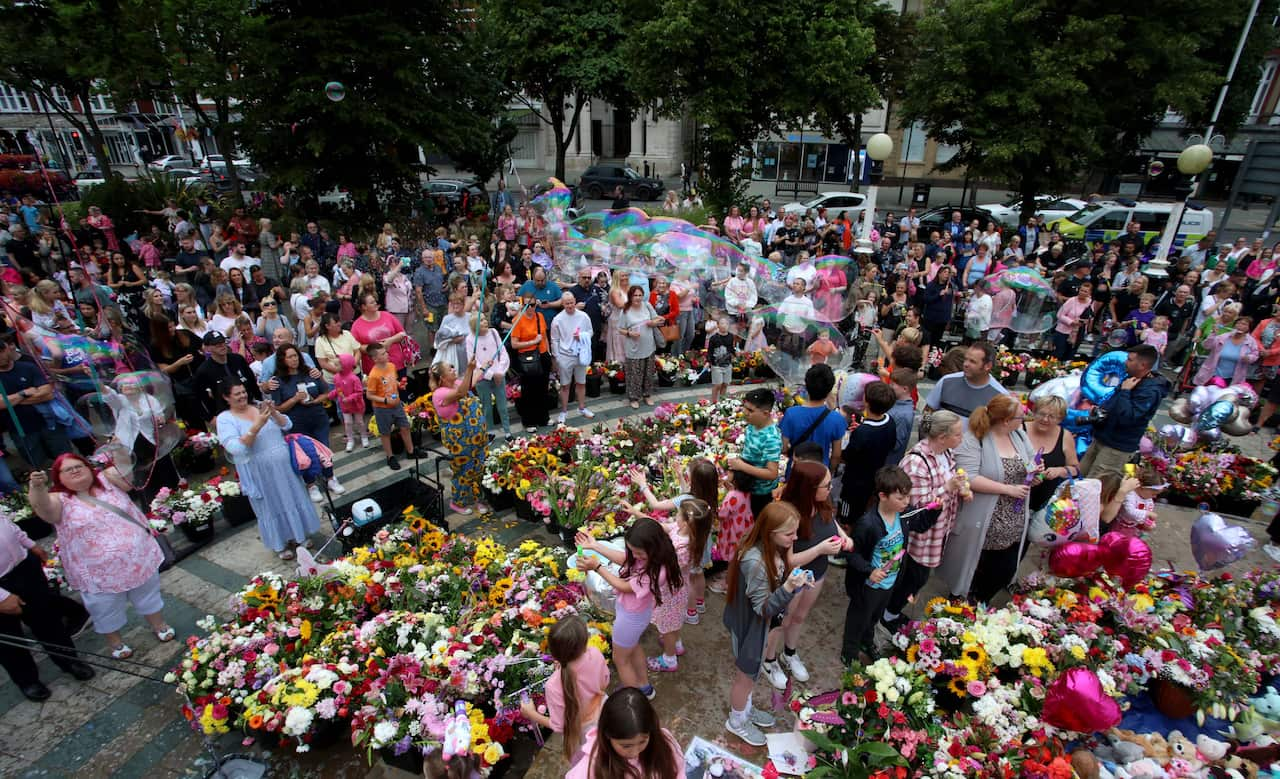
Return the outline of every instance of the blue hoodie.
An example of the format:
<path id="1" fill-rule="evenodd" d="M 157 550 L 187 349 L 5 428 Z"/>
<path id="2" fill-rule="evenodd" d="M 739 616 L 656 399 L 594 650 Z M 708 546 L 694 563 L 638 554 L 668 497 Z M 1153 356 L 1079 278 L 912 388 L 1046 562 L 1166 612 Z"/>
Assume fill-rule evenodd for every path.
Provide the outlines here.
<path id="1" fill-rule="evenodd" d="M 1150 374 L 1131 390 L 1118 389 L 1101 405 L 1107 412 L 1106 420 L 1095 428 L 1094 438 L 1098 443 L 1124 452 L 1138 451 L 1141 438 L 1170 388 L 1169 380 L 1155 374 Z"/>

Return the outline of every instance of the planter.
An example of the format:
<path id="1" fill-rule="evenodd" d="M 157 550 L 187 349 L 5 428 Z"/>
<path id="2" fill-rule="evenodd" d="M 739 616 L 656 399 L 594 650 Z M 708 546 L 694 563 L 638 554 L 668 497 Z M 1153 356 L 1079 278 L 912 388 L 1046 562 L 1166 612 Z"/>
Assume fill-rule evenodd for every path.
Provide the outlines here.
<path id="1" fill-rule="evenodd" d="M 176 526 L 188 540 L 198 543 L 206 543 L 212 539 L 214 534 L 214 529 L 211 521 L 199 523 L 183 523 Z"/>
<path id="2" fill-rule="evenodd" d="M 663 372 L 659 372 L 657 376 L 657 383 L 659 387 L 673 387 L 675 383 L 675 377 L 671 374 Z"/>
<path id="3" fill-rule="evenodd" d="M 202 453 L 185 455 L 180 458 L 174 458 L 179 467 L 179 470 L 185 474 L 194 474 L 205 473 L 215 470 L 214 452 L 211 450 Z"/>
<path id="4" fill-rule="evenodd" d="M 349 721 L 341 719 L 318 720 L 319 724 L 308 734 L 302 738 L 304 743 L 308 744 L 312 751 L 327 748 L 347 739 L 343 738 L 348 734 Z"/>
<path id="5" fill-rule="evenodd" d="M 1025 386 L 1029 389 L 1033 389 L 1043 383 L 1046 379 L 1041 376 L 1033 376 L 1027 373 L 1024 379 Z"/>
<path id="6" fill-rule="evenodd" d="M 585 386 L 585 392 L 587 397 L 596 398 L 600 397 L 602 393 L 602 380 L 600 376 L 587 375 Z"/>
<path id="7" fill-rule="evenodd" d="M 1175 719 L 1182 719 L 1190 717 L 1195 713 L 1196 709 L 1190 690 L 1182 685 L 1162 679 L 1154 679 L 1149 688 L 1149 693 L 1158 711 L 1168 717 Z"/>
<path id="8" fill-rule="evenodd" d="M 706 369 L 700 373 L 695 383 L 699 385 L 711 383 L 711 377 L 710 370 Z"/>
<path id="9" fill-rule="evenodd" d="M 550 534 L 558 537 L 564 528 L 553 518 L 543 519 L 545 530 Z"/>
<path id="10" fill-rule="evenodd" d="M 489 770 L 489 779 L 504 779 L 508 777 L 522 777 L 528 773 L 537 754 L 542 748 L 542 744 L 551 736 L 551 730 L 543 728 L 541 742 L 534 739 L 533 735 L 518 731 L 515 736 L 505 747 L 507 757 L 500 761 Z"/>
<path id="11" fill-rule="evenodd" d="M 1200 498 L 1196 498 L 1181 493 L 1170 491 L 1165 494 L 1165 500 L 1171 505 L 1197 509 L 1200 504 L 1207 504 L 1210 510 L 1218 513 L 1227 514 L 1244 518 L 1250 518 L 1262 503 L 1256 500 L 1248 500 L 1227 496 L 1216 496 Z"/>
<path id="12" fill-rule="evenodd" d="M 1015 386 L 1017 384 L 1019 377 L 1019 372 L 1013 372 L 1001 371 L 997 373 L 997 379 L 1001 385 L 1007 388 Z"/>
<path id="13" fill-rule="evenodd" d="M 509 510 L 515 507 L 516 503 L 514 493 L 510 490 L 504 490 L 497 492 L 485 488 L 484 491 L 484 501 L 492 508 L 496 511 L 500 511 Z"/>
<path id="14" fill-rule="evenodd" d="M 763 365 L 755 368 L 754 371 L 754 376 L 757 378 L 766 380 L 776 378 L 776 374 L 772 368 L 767 365 Z"/>
<path id="15" fill-rule="evenodd" d="M 748 371 L 744 368 L 734 367 L 732 370 L 732 380 L 736 382 L 745 380 L 748 376 Z M 707 381 L 710 381 L 709 376 Z"/>
<path id="16" fill-rule="evenodd" d="M 255 522 L 256 516 L 249 498 L 243 495 L 225 497 L 222 502 L 222 515 L 231 526 L 239 526 Z"/>
<path id="17" fill-rule="evenodd" d="M 609 392 L 612 394 L 625 394 L 625 380 L 611 377 L 608 379 L 609 387 Z"/>
<path id="18" fill-rule="evenodd" d="M 395 754 L 393 748 L 385 747 L 379 750 L 379 754 L 383 762 L 389 766 L 405 771 L 415 776 L 422 776 L 424 769 L 424 761 L 421 749 L 417 747 L 412 746 L 400 756 Z"/>
<path id="19" fill-rule="evenodd" d="M 559 531 L 559 533 L 562 543 L 569 549 L 576 549 L 576 543 L 575 538 L 577 530 L 573 528 L 567 528 L 562 526 Z"/>
<path id="20" fill-rule="evenodd" d="M 514 507 L 517 518 L 527 522 L 532 522 L 539 521 L 533 510 L 531 505 L 527 499 L 517 497 L 513 497 Z"/>

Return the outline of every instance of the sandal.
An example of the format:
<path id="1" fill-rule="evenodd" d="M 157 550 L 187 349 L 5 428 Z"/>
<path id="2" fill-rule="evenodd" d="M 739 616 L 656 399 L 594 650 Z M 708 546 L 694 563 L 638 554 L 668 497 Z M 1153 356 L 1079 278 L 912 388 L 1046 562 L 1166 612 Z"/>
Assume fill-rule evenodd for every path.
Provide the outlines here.
<path id="1" fill-rule="evenodd" d="M 127 644 L 122 644 L 118 646 L 110 648 L 111 657 L 118 660 L 122 660 L 127 659 L 133 655 L 133 651 Z"/>
<path id="2" fill-rule="evenodd" d="M 166 626 L 163 630 L 153 631 L 160 642 L 168 642 L 173 640 L 176 635 L 176 630 L 171 626 Z"/>
<path id="3" fill-rule="evenodd" d="M 635 401 L 631 401 L 629 406 L 633 409 L 637 410 L 641 407 L 639 403 Z"/>
<path id="4" fill-rule="evenodd" d="M 278 553 L 279 560 L 289 561 L 295 559 L 295 552 L 291 549 L 285 549 Z"/>

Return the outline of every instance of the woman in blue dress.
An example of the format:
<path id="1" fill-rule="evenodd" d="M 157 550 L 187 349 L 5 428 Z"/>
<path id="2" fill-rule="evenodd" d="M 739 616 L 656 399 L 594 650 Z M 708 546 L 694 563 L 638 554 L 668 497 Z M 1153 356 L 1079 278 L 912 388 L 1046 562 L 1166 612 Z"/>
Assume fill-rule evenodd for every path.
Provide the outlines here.
<path id="1" fill-rule="evenodd" d="M 284 434 L 293 423 L 270 402 L 263 402 L 256 408 L 250 405 L 246 389 L 239 380 L 223 381 L 219 390 L 229 407 L 216 418 L 217 436 L 235 465 L 243 494 L 249 498 L 258 519 L 259 531 L 264 544 L 286 561 L 295 558 L 294 548 L 301 543 L 310 547 L 309 534 L 319 531 L 319 517 L 310 500 L 301 477 L 295 470 Z"/>

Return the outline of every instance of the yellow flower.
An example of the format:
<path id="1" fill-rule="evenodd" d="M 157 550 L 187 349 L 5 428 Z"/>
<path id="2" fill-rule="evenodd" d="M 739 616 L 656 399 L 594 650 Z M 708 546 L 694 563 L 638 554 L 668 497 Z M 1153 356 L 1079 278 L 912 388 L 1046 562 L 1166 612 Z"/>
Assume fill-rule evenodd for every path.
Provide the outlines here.
<path id="1" fill-rule="evenodd" d="M 984 648 L 978 644 L 972 643 L 968 643 L 963 646 L 962 651 L 965 660 L 971 662 L 979 667 L 986 664 L 988 656 Z"/>
<path id="2" fill-rule="evenodd" d="M 908 663 L 914 664 L 918 656 L 919 646 L 914 644 L 908 647 L 906 656 Z"/>
<path id="3" fill-rule="evenodd" d="M 1077 601 L 1076 595 L 1070 591 L 1065 590 L 1060 592 L 1055 600 L 1055 604 L 1059 609 L 1068 610 L 1074 607 Z"/>
<path id="4" fill-rule="evenodd" d="M 1137 593 L 1129 596 L 1132 607 L 1139 612 L 1150 612 L 1154 607 L 1154 601 L 1147 593 Z"/>
<path id="5" fill-rule="evenodd" d="M 951 692 L 960 697 L 967 697 L 966 680 L 958 677 L 955 677 L 950 680 L 947 685 Z"/>
<path id="6" fill-rule="evenodd" d="M 312 632 L 312 624 L 309 620 L 304 620 L 299 627 L 301 638 L 305 641 L 311 640 Z"/>
<path id="7" fill-rule="evenodd" d="M 1084 660 L 1086 656 L 1086 652 L 1082 647 L 1078 646 L 1073 646 L 1070 651 L 1073 658 L 1077 660 Z"/>
<path id="8" fill-rule="evenodd" d="M 978 679 L 980 675 L 980 665 L 968 659 L 961 659 L 958 664 L 966 670 L 964 678 L 967 681 Z"/>
<path id="9" fill-rule="evenodd" d="M 596 634 L 590 637 L 588 642 L 590 646 L 594 647 L 603 654 L 607 656 L 610 650 L 610 643 L 602 635 Z"/>
<path id="10" fill-rule="evenodd" d="M 483 759 L 486 765 L 494 765 L 505 756 L 504 748 L 499 744 L 495 743 L 490 743 L 483 751 Z"/>

